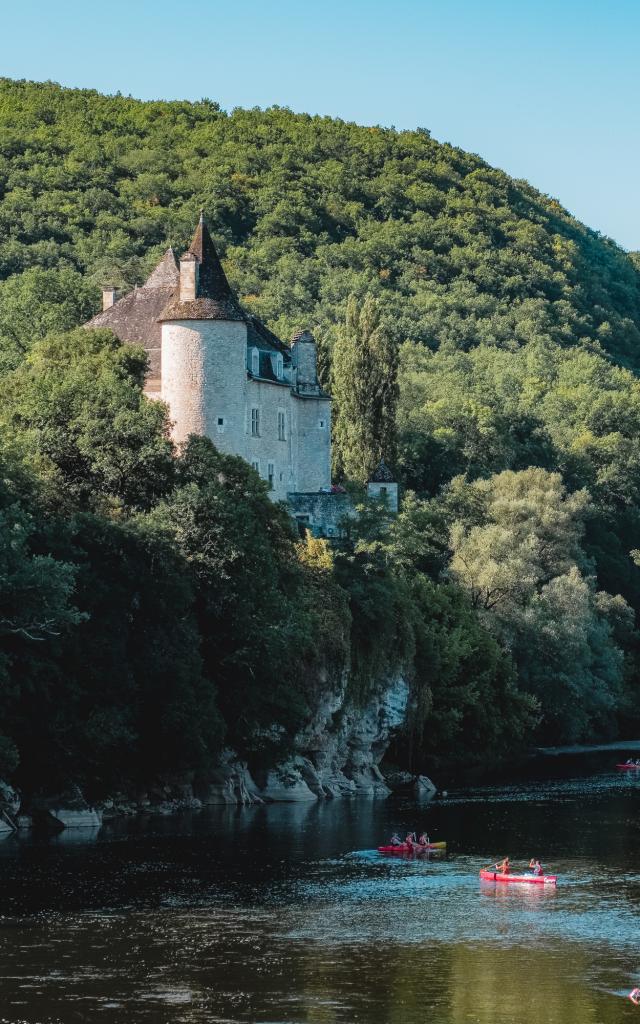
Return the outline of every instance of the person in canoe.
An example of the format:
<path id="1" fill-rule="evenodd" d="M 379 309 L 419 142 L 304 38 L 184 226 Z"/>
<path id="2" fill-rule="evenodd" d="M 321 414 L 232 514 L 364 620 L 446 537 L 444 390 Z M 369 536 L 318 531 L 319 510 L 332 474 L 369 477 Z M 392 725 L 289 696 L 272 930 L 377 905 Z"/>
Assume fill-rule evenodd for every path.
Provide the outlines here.
<path id="1" fill-rule="evenodd" d="M 409 850 L 413 848 L 416 838 L 415 833 L 408 833 L 405 839 L 405 843 Z"/>
<path id="2" fill-rule="evenodd" d="M 427 834 L 423 832 L 420 836 L 418 840 L 418 845 L 425 847 L 429 845 L 430 840 Z"/>
<path id="3" fill-rule="evenodd" d="M 390 843 L 391 846 L 398 846 L 402 845 L 402 842 L 400 838 L 397 833 L 394 833 L 391 838 Z"/>
<path id="4" fill-rule="evenodd" d="M 529 869 L 535 876 L 539 876 L 543 875 L 543 868 L 539 860 L 532 858 L 529 864 Z"/>
<path id="5" fill-rule="evenodd" d="M 503 874 L 509 874 L 510 870 L 510 862 L 508 856 L 503 859 L 503 861 L 495 864 L 494 868 L 498 873 Z"/>

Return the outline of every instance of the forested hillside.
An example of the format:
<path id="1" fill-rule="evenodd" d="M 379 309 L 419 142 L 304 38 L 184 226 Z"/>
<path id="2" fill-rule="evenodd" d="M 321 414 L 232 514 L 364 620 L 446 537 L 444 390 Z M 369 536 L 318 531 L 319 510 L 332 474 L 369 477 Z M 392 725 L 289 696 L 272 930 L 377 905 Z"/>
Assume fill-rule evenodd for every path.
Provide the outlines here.
<path id="1" fill-rule="evenodd" d="M 349 293 L 382 295 L 396 339 L 418 341 L 433 349 L 467 350 L 481 343 L 511 350 L 528 342 L 546 340 L 608 353 L 623 365 L 639 365 L 640 279 L 633 264 L 616 246 L 571 218 L 556 201 L 486 165 L 480 158 L 430 139 L 428 131 L 402 132 L 298 114 L 282 109 L 221 111 L 215 103 L 149 102 L 3 79 L 0 88 L 0 279 L 41 268 L 50 272 L 37 286 L 50 303 L 68 296 L 56 326 L 68 327 L 73 317 L 71 291 L 77 291 L 77 317 L 85 316 L 87 283 L 139 284 L 167 244 L 186 246 L 201 205 L 225 256 L 227 272 L 246 305 L 285 333 L 302 323 L 327 330 L 337 321 Z M 3 293 L 2 331 L 11 337 L 10 318 L 24 292 L 15 285 Z"/>
<path id="2" fill-rule="evenodd" d="M 221 111 L 213 101 L 153 103 L 4 79 L 0 84 L 0 419 L 4 467 L 0 505 L 5 564 L 0 592 L 0 771 L 32 786 L 50 770 L 102 784 L 115 770 L 128 777 L 199 766 L 226 742 L 258 760 L 278 756 L 309 708 L 315 680 L 348 664 L 355 700 L 383 673 L 405 665 L 414 687 L 411 720 L 396 753 L 420 763 L 428 754 L 502 753 L 525 738 L 570 739 L 610 736 L 637 728 L 640 508 L 640 285 L 638 261 L 570 216 L 558 203 L 471 155 L 430 138 L 428 131 L 402 132 L 275 110 Z M 349 367 L 362 365 L 348 347 L 369 320 L 391 380 L 385 437 L 405 492 L 403 511 L 393 523 L 378 509 L 364 515 L 345 549 L 333 555 L 322 546 L 296 544 L 252 471 L 201 441 L 177 458 L 168 439 L 165 412 L 142 397 L 143 355 L 120 347 L 107 332 L 73 331 L 99 307 L 99 287 L 140 284 L 168 244 L 184 249 L 202 206 L 240 300 L 286 339 L 295 328 L 312 327 L 319 341 L 324 381 L 335 389 L 338 471 L 349 478 L 362 410 L 347 402 Z"/>

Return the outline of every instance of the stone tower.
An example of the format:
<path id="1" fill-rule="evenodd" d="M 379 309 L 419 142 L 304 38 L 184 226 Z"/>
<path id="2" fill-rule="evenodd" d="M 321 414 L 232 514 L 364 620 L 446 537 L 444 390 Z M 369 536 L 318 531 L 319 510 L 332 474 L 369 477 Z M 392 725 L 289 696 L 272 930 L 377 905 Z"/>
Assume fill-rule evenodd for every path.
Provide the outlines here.
<path id="1" fill-rule="evenodd" d="M 244 443 L 247 376 L 246 370 L 247 320 L 231 290 L 202 215 L 189 248 L 181 257 L 179 267 L 179 287 L 160 317 L 161 326 L 162 376 L 161 397 L 169 406 L 174 440 L 180 445 L 193 433 L 214 438 L 218 449 L 230 453 L 243 453 Z"/>
<path id="2" fill-rule="evenodd" d="M 367 483 L 367 493 L 370 498 L 380 499 L 385 501 L 389 510 L 394 513 L 398 513 L 398 483 L 394 480 L 394 476 L 382 459 L 381 460 Z"/>

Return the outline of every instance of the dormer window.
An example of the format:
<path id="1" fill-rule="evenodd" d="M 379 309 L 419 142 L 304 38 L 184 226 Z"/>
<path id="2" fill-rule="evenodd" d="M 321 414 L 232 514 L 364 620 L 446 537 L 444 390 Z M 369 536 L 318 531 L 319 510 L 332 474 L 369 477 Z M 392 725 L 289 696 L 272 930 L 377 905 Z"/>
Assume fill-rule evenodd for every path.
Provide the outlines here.
<path id="1" fill-rule="evenodd" d="M 259 351 L 257 348 L 253 348 L 251 352 L 251 372 L 255 377 L 259 376 Z"/>
<path id="2" fill-rule="evenodd" d="M 276 376 L 280 381 L 283 377 L 284 368 L 283 363 L 283 358 L 282 354 L 278 353 L 276 357 Z"/>

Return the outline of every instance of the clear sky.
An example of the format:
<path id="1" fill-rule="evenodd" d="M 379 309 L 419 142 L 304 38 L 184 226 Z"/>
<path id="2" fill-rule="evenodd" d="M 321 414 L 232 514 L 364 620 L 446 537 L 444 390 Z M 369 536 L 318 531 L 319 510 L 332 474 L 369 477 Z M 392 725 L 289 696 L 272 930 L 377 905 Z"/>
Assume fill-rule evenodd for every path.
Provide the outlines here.
<path id="1" fill-rule="evenodd" d="M 175 0 L 16 0 L 2 4 L 0 23 L 0 75 L 43 80 L 148 98 L 215 98 L 223 107 L 284 105 L 298 111 L 327 114 L 362 123 L 429 128 L 436 138 L 478 153 L 489 162 L 557 197 L 573 214 L 629 249 L 640 249 L 640 206 L 636 195 L 640 160 L 640 0 L 316 0 Z"/>

